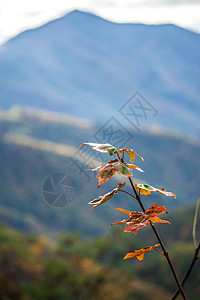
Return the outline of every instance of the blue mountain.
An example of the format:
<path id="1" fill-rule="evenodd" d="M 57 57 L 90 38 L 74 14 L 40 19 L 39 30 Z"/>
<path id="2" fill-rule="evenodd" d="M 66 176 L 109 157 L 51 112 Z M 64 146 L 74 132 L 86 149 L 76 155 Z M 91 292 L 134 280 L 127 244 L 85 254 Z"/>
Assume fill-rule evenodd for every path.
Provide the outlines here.
<path id="1" fill-rule="evenodd" d="M 0 47 L 0 108 L 7 109 L 16 104 L 25 105 L 67 113 L 77 117 L 82 117 L 97 121 L 105 121 L 111 116 L 120 116 L 122 122 L 127 122 L 127 118 L 121 113 L 120 108 L 130 108 L 128 100 L 138 91 L 149 109 L 153 108 L 156 113 L 150 116 L 144 116 L 144 125 L 157 125 L 162 127 L 179 131 L 185 134 L 193 134 L 200 137 L 200 125 L 199 121 L 200 107 L 200 35 L 172 24 L 160 25 L 128 24 L 120 24 L 111 22 L 92 14 L 79 11 L 73 11 L 63 17 L 50 22 L 38 28 L 23 32 Z"/>

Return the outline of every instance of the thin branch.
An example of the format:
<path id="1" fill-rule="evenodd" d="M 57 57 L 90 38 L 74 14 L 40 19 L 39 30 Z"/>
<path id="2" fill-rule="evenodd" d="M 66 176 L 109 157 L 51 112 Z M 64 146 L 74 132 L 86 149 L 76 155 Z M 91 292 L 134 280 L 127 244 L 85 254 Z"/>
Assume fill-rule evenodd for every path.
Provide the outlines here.
<path id="1" fill-rule="evenodd" d="M 196 249 L 195 250 L 193 258 L 191 263 L 181 283 L 182 287 L 183 287 L 186 281 L 190 275 L 191 272 L 194 266 L 195 262 L 199 259 L 198 254 L 200 250 L 200 241 Z M 181 291 L 177 290 L 171 300 L 177 299 L 175 298 L 178 296 L 180 292 Z"/>
<path id="2" fill-rule="evenodd" d="M 179 289 L 180 292 L 184 300 L 187 300 L 187 297 L 182 287 L 175 270 L 173 266 L 172 262 L 166 249 L 163 242 L 156 229 L 153 223 L 150 220 L 150 224 L 162 248 L 164 255 L 166 258 L 172 272 L 175 280 Z M 143 211 L 144 213 L 145 211 L 145 209 L 137 192 L 130 177 L 129 176 L 129 181 L 134 192 L 137 200 L 139 204 Z"/>
<path id="3" fill-rule="evenodd" d="M 162 255 L 164 256 L 164 253 L 163 253 L 157 249 L 155 247 L 154 250 L 158 252 Z"/>
<path id="4" fill-rule="evenodd" d="M 118 151 L 116 153 L 119 160 L 120 161 L 121 161 Z"/>
<path id="5" fill-rule="evenodd" d="M 133 197 L 133 198 L 137 200 L 135 196 L 128 192 L 124 190 L 121 190 L 120 188 L 119 193 L 120 191 L 125 193 Z"/>

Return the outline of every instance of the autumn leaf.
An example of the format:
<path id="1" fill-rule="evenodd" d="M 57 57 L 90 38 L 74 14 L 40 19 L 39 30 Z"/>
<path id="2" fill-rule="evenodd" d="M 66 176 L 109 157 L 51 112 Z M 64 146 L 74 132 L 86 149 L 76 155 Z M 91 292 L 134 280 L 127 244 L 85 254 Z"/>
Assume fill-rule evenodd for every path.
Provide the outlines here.
<path id="1" fill-rule="evenodd" d="M 117 151 L 119 155 L 122 155 L 125 151 L 130 158 L 130 162 L 133 163 L 135 158 L 135 155 L 141 158 L 142 161 L 144 161 L 143 157 L 142 157 L 139 155 L 134 151 L 133 150 L 133 149 L 126 148 L 122 148 Z"/>
<path id="2" fill-rule="evenodd" d="M 125 214 L 130 215 L 132 213 L 129 211 L 124 209 L 116 208 L 114 209 L 117 210 L 118 210 L 124 213 Z"/>
<path id="3" fill-rule="evenodd" d="M 146 226 L 150 223 L 150 218 L 146 216 L 141 216 L 140 218 L 136 219 L 132 220 L 134 221 L 127 222 L 124 232 L 131 232 L 135 234 L 136 235 L 138 230 Z"/>
<path id="4" fill-rule="evenodd" d="M 156 216 L 167 212 L 165 207 L 163 206 L 158 207 L 158 203 L 155 203 L 157 204 L 153 204 L 149 209 L 147 209 L 144 213 L 139 211 L 137 212 L 131 212 L 123 209 L 117 208 L 116 209 L 130 216 L 128 217 L 130 218 L 114 223 L 111 224 L 114 225 L 120 225 L 125 224 L 126 226 L 124 232 L 131 232 L 135 234 L 136 235 L 138 230 L 146 226 L 150 223 L 150 221 L 154 222 L 165 223 L 169 223 L 168 221 L 162 220 L 158 218 L 156 218 Z"/>
<path id="5" fill-rule="evenodd" d="M 95 205 L 91 208 L 91 210 L 96 207 L 101 205 L 102 204 L 106 202 L 110 199 L 116 194 L 117 194 L 120 189 L 127 183 L 125 181 L 123 184 L 121 183 L 118 184 L 117 188 L 116 188 L 109 192 L 101 196 L 100 196 L 96 199 L 94 199 L 87 204 Z"/>
<path id="6" fill-rule="evenodd" d="M 135 256 L 138 260 L 142 261 L 144 257 L 144 254 L 148 251 L 154 250 L 155 248 L 160 246 L 160 244 L 156 244 L 156 245 L 143 248 L 139 250 L 135 250 L 135 252 L 131 252 L 126 254 L 126 256 L 122 259 L 134 258 Z"/>
<path id="7" fill-rule="evenodd" d="M 79 146 L 79 150 L 83 145 L 88 145 L 93 147 L 92 149 L 97 151 L 105 153 L 109 153 L 110 156 L 114 155 L 116 152 L 120 155 L 122 155 L 125 151 L 130 158 L 131 163 L 133 163 L 136 155 L 137 156 L 140 157 L 142 161 L 144 160 L 143 157 L 142 157 L 134 151 L 132 150 L 134 149 L 126 148 L 122 148 L 118 150 L 117 149 L 117 148 L 108 143 L 104 144 L 93 143 L 87 142 L 89 143 L 84 143 Z"/>
<path id="8" fill-rule="evenodd" d="M 163 213 L 167 213 L 167 211 L 165 207 L 166 206 L 160 206 L 159 208 L 158 203 L 154 203 L 156 204 L 153 204 L 150 208 L 145 211 L 145 214 L 150 215 L 152 215 L 153 218 L 153 214 L 155 216 Z"/>
<path id="9" fill-rule="evenodd" d="M 119 208 L 115 208 L 115 210 L 117 210 L 125 214 L 130 216 L 130 218 L 126 220 L 125 218 L 124 220 L 110 224 L 113 225 L 118 225 L 125 224 L 134 219 L 136 219 L 140 217 L 142 217 L 140 216 L 144 213 L 140 212 L 131 212 L 127 210 Z"/>
<path id="10" fill-rule="evenodd" d="M 135 165 L 131 164 L 125 164 L 131 169 L 136 169 L 138 171 L 145 173 L 142 169 Z"/>
<path id="11" fill-rule="evenodd" d="M 157 223 L 155 222 L 160 223 L 166 223 L 170 224 L 170 222 L 166 220 L 163 220 L 157 217 L 154 217 L 150 219 L 151 221 L 152 222 Z"/>
<path id="12" fill-rule="evenodd" d="M 117 173 L 118 173 L 123 176 L 128 177 L 132 176 L 132 173 L 130 169 L 126 164 L 119 161 L 117 160 L 119 159 L 114 159 L 116 160 L 112 160 L 94 169 L 86 169 L 89 170 L 94 171 L 99 170 L 97 176 L 96 176 L 98 180 L 98 187 L 107 181 Z"/>
<path id="13" fill-rule="evenodd" d="M 79 149 L 84 145 L 88 145 L 94 147 L 91 149 L 98 151 L 98 152 L 109 153 L 110 156 L 114 155 L 116 153 L 117 149 L 113 146 L 108 143 L 104 144 L 92 143 L 84 143 L 80 145 L 79 148 Z"/>
<path id="14" fill-rule="evenodd" d="M 165 191 L 165 189 L 158 189 L 154 187 L 147 184 L 135 184 L 135 189 L 142 195 L 151 195 L 151 192 L 157 192 L 164 195 L 169 196 L 174 196 L 175 199 L 176 197 L 176 195 L 174 193 Z"/>

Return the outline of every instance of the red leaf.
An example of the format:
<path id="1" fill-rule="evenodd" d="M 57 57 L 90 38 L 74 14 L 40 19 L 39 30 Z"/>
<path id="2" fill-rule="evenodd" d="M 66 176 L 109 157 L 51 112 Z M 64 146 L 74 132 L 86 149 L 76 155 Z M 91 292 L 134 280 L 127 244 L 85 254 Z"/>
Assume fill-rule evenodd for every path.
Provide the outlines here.
<path id="1" fill-rule="evenodd" d="M 162 206 L 158 207 L 158 203 L 154 203 L 156 204 L 153 204 L 150 208 L 145 211 L 145 214 L 152 215 L 152 217 L 153 217 L 160 214 L 165 213 L 167 213 L 165 206 Z"/>
<path id="2" fill-rule="evenodd" d="M 166 208 L 164 206 L 158 207 L 158 203 L 155 204 L 150 207 L 150 208 L 145 211 L 145 213 L 138 211 L 140 212 L 131 212 L 121 209 L 117 208 L 117 210 L 129 215 L 129 218 L 127 220 L 125 219 L 119 222 L 113 223 L 111 224 L 114 225 L 118 225 L 125 224 L 126 226 L 124 232 L 132 232 L 136 235 L 139 229 L 144 227 L 150 223 L 150 221 L 155 222 L 166 223 L 170 223 L 167 221 L 162 221 L 161 219 L 157 218 L 155 218 L 156 216 L 166 212 Z M 152 219 L 153 217 L 153 221 Z"/>

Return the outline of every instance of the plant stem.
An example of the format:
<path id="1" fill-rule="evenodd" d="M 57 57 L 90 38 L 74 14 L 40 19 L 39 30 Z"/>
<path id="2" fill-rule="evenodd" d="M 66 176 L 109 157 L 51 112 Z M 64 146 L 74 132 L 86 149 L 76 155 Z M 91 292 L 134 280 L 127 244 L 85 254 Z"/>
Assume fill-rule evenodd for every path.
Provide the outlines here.
<path id="1" fill-rule="evenodd" d="M 198 254 L 200 250 L 200 241 L 196 249 L 195 250 L 193 258 L 191 263 L 181 283 L 182 287 L 183 287 L 191 272 L 195 263 L 198 259 Z M 177 299 L 175 298 L 178 296 L 180 292 L 181 291 L 177 290 L 171 300 Z"/>
<path id="2" fill-rule="evenodd" d="M 129 195 L 135 199 L 137 200 L 135 196 L 134 196 L 130 193 L 124 190 L 122 190 L 120 189 L 119 191 L 123 192 Z"/>
<path id="3" fill-rule="evenodd" d="M 162 248 L 164 256 L 165 256 L 172 272 L 175 280 L 179 289 L 180 292 L 184 300 L 187 300 L 187 297 L 182 287 L 177 275 L 170 258 L 168 253 L 161 238 L 158 233 L 153 223 L 150 220 L 150 224 Z M 136 191 L 133 183 L 130 177 L 129 176 L 129 181 L 134 192 L 136 197 L 136 199 L 138 202 L 143 211 L 144 213 L 145 211 L 145 209 L 143 205 L 139 196 Z"/>
<path id="4" fill-rule="evenodd" d="M 164 256 L 164 253 L 163 253 L 157 249 L 155 247 L 154 250 L 158 252 L 162 255 Z"/>

